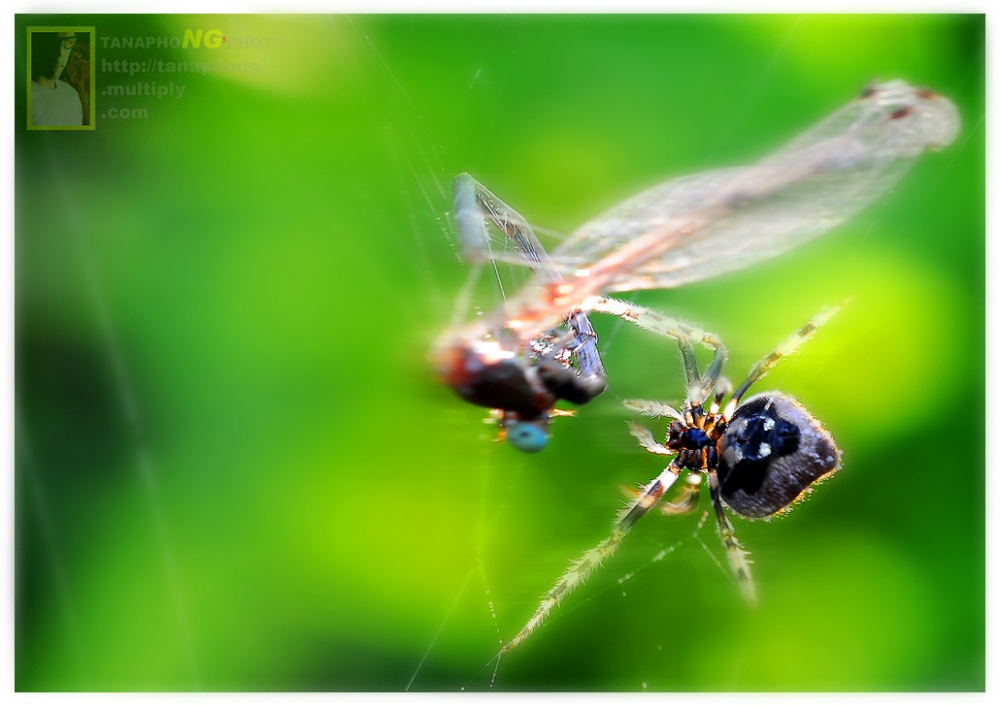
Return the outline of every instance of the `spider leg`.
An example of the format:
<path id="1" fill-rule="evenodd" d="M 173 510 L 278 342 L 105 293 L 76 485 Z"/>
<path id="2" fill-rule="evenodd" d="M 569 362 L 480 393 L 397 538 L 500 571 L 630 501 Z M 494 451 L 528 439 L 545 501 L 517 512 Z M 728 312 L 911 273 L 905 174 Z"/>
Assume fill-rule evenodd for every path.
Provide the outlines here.
<path id="1" fill-rule="evenodd" d="M 656 507 L 665 515 L 673 516 L 687 514 L 698 508 L 702 483 L 702 477 L 696 473 L 690 473 L 676 496 L 670 501 L 662 500 Z M 624 485 L 619 485 L 620 490 L 627 496 L 634 499 L 638 498 L 641 492 Z"/>
<path id="2" fill-rule="evenodd" d="M 668 417 L 683 421 L 684 417 L 679 411 L 667 404 L 657 401 L 634 399 L 623 400 L 623 405 L 628 409 L 650 417 Z"/>
<path id="3" fill-rule="evenodd" d="M 725 548 L 729 565 L 738 582 L 740 589 L 748 603 L 756 605 L 756 592 L 750 568 L 749 554 L 743 548 L 736 537 L 734 529 L 723 507 L 720 493 L 718 476 L 714 468 L 710 468 L 708 472 L 710 493 L 716 516 L 719 535 Z"/>
<path id="4" fill-rule="evenodd" d="M 622 540 L 638 519 L 659 502 L 663 495 L 678 478 L 679 470 L 672 462 L 652 481 L 646 486 L 633 503 L 620 513 L 612 527 L 610 535 L 593 548 L 574 561 L 567 570 L 544 596 L 526 625 L 507 643 L 501 648 L 501 655 L 513 649 L 525 639 L 542 623 L 559 602 L 581 583 L 608 558 L 613 555 Z"/>
<path id="5" fill-rule="evenodd" d="M 658 508 L 666 515 L 679 515 L 691 513 L 698 508 L 702 483 L 702 477 L 696 473 L 691 473 L 687 477 L 678 495 L 670 501 L 666 501 L 659 504 Z"/>
<path id="6" fill-rule="evenodd" d="M 688 325 L 647 308 L 615 299 L 594 296 L 586 298 L 584 305 L 585 309 L 617 316 L 653 333 L 675 339 L 679 344 L 687 386 L 688 401 L 700 404 L 707 396 L 711 395 L 727 357 L 727 351 L 720 338 L 716 335 Z M 699 374 L 694 349 L 695 342 L 713 351 L 713 359 L 707 368 L 704 376 Z"/>
<path id="7" fill-rule="evenodd" d="M 726 378 L 720 378 L 717 382 L 713 400 L 709 408 L 710 415 L 717 415 L 725 397 L 731 394 L 733 390 L 731 382 Z"/>
<path id="8" fill-rule="evenodd" d="M 685 335 L 677 336 L 678 347 L 680 351 L 682 362 L 682 367 L 685 373 L 686 381 L 686 400 L 695 404 L 699 404 L 703 398 L 701 391 L 701 379 L 698 370 L 697 361 L 693 343 L 691 339 Z"/>
<path id="9" fill-rule="evenodd" d="M 726 419 L 730 418 L 749 387 L 761 378 L 782 359 L 791 355 L 822 326 L 826 323 L 846 305 L 846 301 L 821 312 L 815 316 L 804 326 L 790 336 L 773 350 L 756 363 L 743 383 L 739 386 L 727 405 L 724 414 Z"/>
<path id="10" fill-rule="evenodd" d="M 639 443 L 643 448 L 652 453 L 659 455 L 667 455 L 671 456 L 676 455 L 677 452 L 668 448 L 660 443 L 656 442 L 651 432 L 645 427 L 636 423 L 628 422 L 630 433 Z"/>

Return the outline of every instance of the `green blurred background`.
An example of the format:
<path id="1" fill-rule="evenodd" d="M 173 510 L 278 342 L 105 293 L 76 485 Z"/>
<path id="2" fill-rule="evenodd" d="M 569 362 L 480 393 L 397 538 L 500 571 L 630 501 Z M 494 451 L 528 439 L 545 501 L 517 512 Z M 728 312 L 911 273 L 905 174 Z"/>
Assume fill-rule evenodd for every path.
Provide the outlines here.
<path id="1" fill-rule="evenodd" d="M 985 683 L 984 467 L 984 20 L 982 16 L 424 16 L 296 17 L 21 16 L 16 20 L 16 687 L 20 690 L 982 690 Z M 748 609 L 729 575 L 712 523 L 698 530 L 699 515 L 643 520 L 614 558 L 495 670 L 486 663 L 521 626 L 569 560 L 602 539 L 623 499 L 617 486 L 646 482 L 663 466 L 629 438 L 620 399 L 638 396 L 678 402 L 683 384 L 674 346 L 595 315 L 612 389 L 573 418 L 556 420 L 550 449 L 529 457 L 494 442 L 483 414 L 434 381 L 426 357 L 466 276 L 448 221 L 451 176 L 468 170 L 534 223 L 565 233 L 630 194 L 672 176 L 754 161 L 852 98 L 873 77 L 930 86 L 958 104 L 964 126 L 953 146 L 924 156 L 890 194 L 839 229 L 779 259 L 718 279 L 634 299 L 718 332 L 730 347 L 733 378 L 823 307 L 854 295 L 844 312 L 757 387 L 795 394 L 833 432 L 844 452 L 844 470 L 784 519 L 734 523 L 754 562 L 761 605 Z M 38 25 L 96 26 L 96 131 L 28 132 L 25 128 L 25 28 Z M 220 49 L 115 48 L 101 37 L 179 37 L 194 28 L 217 29 L 228 39 Z M 207 73 L 113 73 L 101 60 L 222 62 Z M 143 81 L 187 86 L 182 99 L 104 97 L 107 86 Z M 111 119 L 109 109 L 148 109 L 131 119 Z"/>

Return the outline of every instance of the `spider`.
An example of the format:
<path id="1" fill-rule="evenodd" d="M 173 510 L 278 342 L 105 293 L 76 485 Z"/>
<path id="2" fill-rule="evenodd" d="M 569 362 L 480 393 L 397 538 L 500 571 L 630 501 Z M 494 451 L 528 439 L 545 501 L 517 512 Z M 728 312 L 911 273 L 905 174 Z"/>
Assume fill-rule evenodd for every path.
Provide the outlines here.
<path id="1" fill-rule="evenodd" d="M 467 401 L 494 410 L 506 438 L 519 450 L 534 452 L 546 447 L 550 417 L 565 414 L 553 406 L 561 399 L 581 406 L 602 393 L 608 385 L 588 312 L 621 314 L 621 303 L 601 296 L 613 292 L 675 287 L 739 269 L 784 252 L 846 220 L 893 187 L 905 171 L 926 149 L 940 149 L 954 140 L 960 125 L 956 107 L 942 95 L 898 81 L 870 84 L 858 97 L 755 165 L 715 170 L 668 181 L 630 198 L 580 227 L 548 255 L 523 217 L 466 173 L 453 180 L 455 229 L 464 255 L 478 265 L 506 261 L 531 268 L 532 277 L 494 312 L 464 324 L 457 321 L 438 338 L 431 357 L 439 377 Z M 498 253 L 493 250 L 488 224 L 492 224 L 515 251 Z M 715 351 L 719 342 L 708 334 L 696 341 Z M 458 303 L 466 305 L 469 291 L 463 291 Z M 679 324 L 673 333 L 686 334 Z"/>
<path id="2" fill-rule="evenodd" d="M 743 401 L 747 390 L 783 358 L 790 355 L 843 307 L 843 303 L 819 314 L 756 363 L 736 390 L 721 374 L 728 352 L 715 336 L 715 353 L 704 374 L 699 374 L 690 328 L 643 307 L 618 302 L 618 315 L 678 340 L 686 383 L 686 399 L 680 410 L 659 401 L 626 400 L 625 407 L 648 416 L 670 418 L 664 443 L 657 442 L 648 428 L 630 422 L 630 432 L 644 449 L 656 455 L 673 457 L 658 476 L 642 488 L 633 501 L 619 513 L 607 538 L 576 560 L 542 599 L 537 609 L 519 633 L 502 647 L 500 655 L 513 649 L 537 628 L 559 602 L 615 552 L 622 539 L 642 516 L 657 505 L 666 515 L 686 514 L 697 509 L 703 481 L 707 479 L 719 535 L 727 555 L 728 563 L 746 600 L 753 605 L 757 601 L 747 553 L 739 542 L 724 507 L 746 518 L 766 518 L 784 512 L 841 467 L 841 453 L 830 434 L 798 401 L 781 392 L 762 392 Z M 682 474 L 686 476 L 678 494 L 669 503 L 661 500 Z"/>

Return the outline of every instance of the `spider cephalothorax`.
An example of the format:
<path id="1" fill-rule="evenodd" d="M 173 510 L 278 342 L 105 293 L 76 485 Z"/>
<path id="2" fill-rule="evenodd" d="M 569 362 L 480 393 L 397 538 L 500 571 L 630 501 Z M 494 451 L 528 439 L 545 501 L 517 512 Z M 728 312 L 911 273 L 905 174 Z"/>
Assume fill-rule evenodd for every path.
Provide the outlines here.
<path id="1" fill-rule="evenodd" d="M 699 406 L 692 405 L 686 412 L 684 421 L 678 420 L 673 421 L 668 428 L 665 447 L 678 453 L 676 463 L 681 468 L 692 470 L 700 470 L 715 460 L 715 449 L 725 430 L 726 422 L 717 414 L 707 413 Z"/>

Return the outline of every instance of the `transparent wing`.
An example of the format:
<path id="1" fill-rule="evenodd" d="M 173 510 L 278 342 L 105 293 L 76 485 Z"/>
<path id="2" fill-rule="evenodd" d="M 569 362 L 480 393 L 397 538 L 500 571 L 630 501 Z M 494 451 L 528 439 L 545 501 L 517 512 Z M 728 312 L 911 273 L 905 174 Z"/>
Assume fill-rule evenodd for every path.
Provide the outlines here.
<path id="1" fill-rule="evenodd" d="M 546 281 L 558 281 L 560 276 L 526 219 L 468 174 L 459 174 L 452 182 L 455 204 L 455 223 L 459 241 L 463 253 L 472 263 L 501 262 L 528 267 Z M 498 239 L 489 228 L 491 223 L 502 236 Z"/>
<path id="2" fill-rule="evenodd" d="M 605 292 L 674 287 L 729 272 L 778 255 L 844 221 L 888 191 L 925 149 L 947 146 L 958 133 L 960 121 L 954 105 L 945 98 L 897 81 L 867 87 L 863 94 L 754 166 L 715 170 L 665 182 L 619 204 L 577 230 L 550 254 L 554 266 L 561 274 L 585 276 L 589 266 L 638 237 L 658 230 L 665 238 L 680 235 L 676 246 L 652 259 L 624 264 Z"/>

